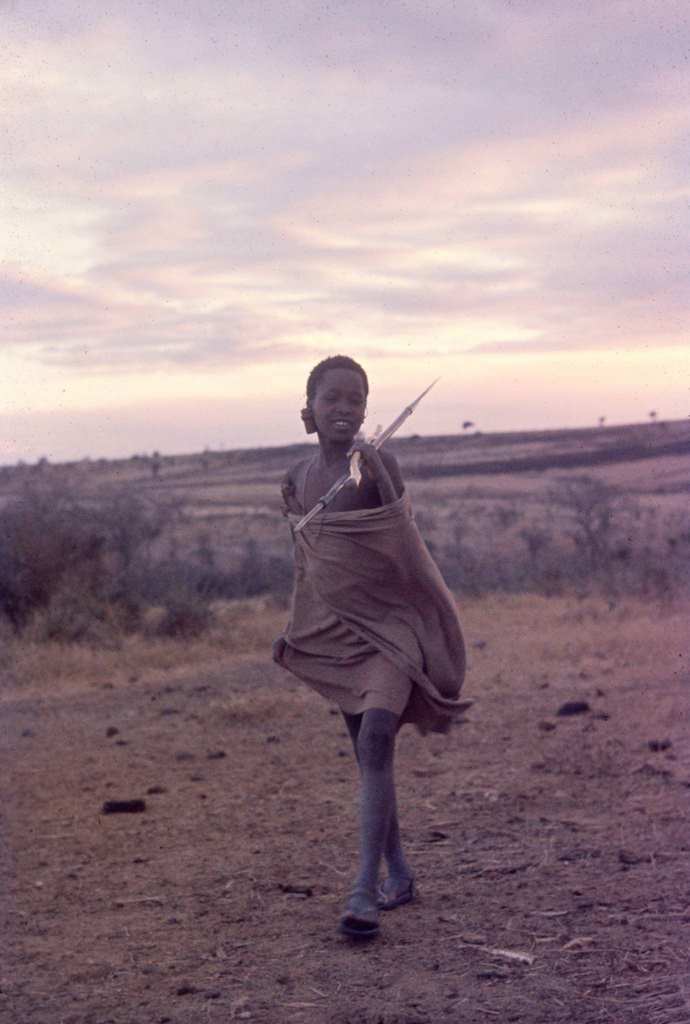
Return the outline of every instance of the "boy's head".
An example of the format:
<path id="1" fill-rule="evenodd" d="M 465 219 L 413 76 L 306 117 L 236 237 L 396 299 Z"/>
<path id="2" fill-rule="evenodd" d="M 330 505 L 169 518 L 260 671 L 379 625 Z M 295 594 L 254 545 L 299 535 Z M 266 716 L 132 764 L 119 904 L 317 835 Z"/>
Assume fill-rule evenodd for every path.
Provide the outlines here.
<path id="1" fill-rule="evenodd" d="M 318 363 L 311 371 L 307 380 L 306 393 L 308 403 L 314 400 L 319 383 L 328 371 L 334 369 L 344 369 L 353 371 L 359 374 L 363 382 L 365 398 L 368 394 L 369 386 L 366 371 L 351 357 L 343 355 L 336 355 L 327 358 Z"/>
<path id="2" fill-rule="evenodd" d="M 354 425 L 353 434 L 358 430 L 363 419 L 369 387 L 367 375 L 362 367 L 352 358 L 344 355 L 336 355 L 323 360 L 314 367 L 308 377 L 306 390 L 307 396 L 307 403 L 301 414 L 307 433 L 314 433 L 319 429 L 321 418 L 326 419 L 327 413 L 334 426 L 337 420 L 328 406 L 343 406 L 342 410 L 335 410 L 338 416 L 342 413 L 342 424 Z"/>

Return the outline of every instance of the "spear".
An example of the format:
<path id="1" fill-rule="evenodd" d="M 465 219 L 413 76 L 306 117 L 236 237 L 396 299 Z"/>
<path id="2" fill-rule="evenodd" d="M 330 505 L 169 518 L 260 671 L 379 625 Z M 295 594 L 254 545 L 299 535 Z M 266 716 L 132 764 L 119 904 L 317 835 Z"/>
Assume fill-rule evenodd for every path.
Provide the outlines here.
<path id="1" fill-rule="evenodd" d="M 319 499 L 315 505 L 294 527 L 294 532 L 299 532 L 318 514 L 323 511 L 350 480 L 357 482 L 359 475 L 359 453 L 355 453 L 350 466 L 350 471 L 339 478 L 323 496 Z M 371 443 L 378 449 L 395 433 L 402 424 L 413 412 L 419 403 L 437 382 L 441 378 L 437 378 L 411 403 L 398 415 L 386 429 L 377 434 Z"/>

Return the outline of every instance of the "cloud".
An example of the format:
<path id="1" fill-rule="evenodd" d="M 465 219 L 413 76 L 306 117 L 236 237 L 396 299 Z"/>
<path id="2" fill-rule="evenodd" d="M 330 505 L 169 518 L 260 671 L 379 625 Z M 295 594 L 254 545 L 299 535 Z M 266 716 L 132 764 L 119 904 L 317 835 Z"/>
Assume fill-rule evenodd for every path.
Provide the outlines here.
<path id="1" fill-rule="evenodd" d="M 298 0 L 150 4 L 124 0 L 114 8 L 38 1 L 3 9 L 8 54 L 0 69 L 5 170 L 0 205 L 5 228 L 0 246 L 1 345 L 36 365 L 99 378 L 94 388 L 142 371 L 217 375 L 347 347 L 382 359 L 504 355 L 669 348 L 686 343 L 686 254 L 689 220 L 687 160 L 689 16 L 680 0 L 652 6 L 642 0 L 616 0 L 588 7 L 537 0 L 460 5 L 449 0 L 321 5 Z"/>

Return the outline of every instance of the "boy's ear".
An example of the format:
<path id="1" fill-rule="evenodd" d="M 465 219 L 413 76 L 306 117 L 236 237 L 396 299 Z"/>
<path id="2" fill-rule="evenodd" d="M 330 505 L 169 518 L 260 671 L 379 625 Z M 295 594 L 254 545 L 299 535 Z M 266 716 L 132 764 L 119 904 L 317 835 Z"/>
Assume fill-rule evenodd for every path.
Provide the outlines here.
<path id="1" fill-rule="evenodd" d="M 308 405 L 302 409 L 300 414 L 307 434 L 314 434 L 317 430 L 316 423 L 312 412 Z"/>

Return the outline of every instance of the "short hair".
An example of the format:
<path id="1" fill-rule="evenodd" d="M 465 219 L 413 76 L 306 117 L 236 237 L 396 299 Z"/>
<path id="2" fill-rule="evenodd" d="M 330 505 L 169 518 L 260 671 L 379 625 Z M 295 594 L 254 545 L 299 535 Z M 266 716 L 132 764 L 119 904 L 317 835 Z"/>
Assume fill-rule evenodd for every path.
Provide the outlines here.
<path id="1" fill-rule="evenodd" d="M 345 369 L 355 371 L 361 376 L 364 387 L 365 396 L 368 396 L 369 386 L 367 375 L 362 366 L 349 356 L 341 355 L 336 355 L 327 358 L 318 363 L 311 371 L 308 377 L 306 389 L 307 400 L 312 401 L 315 397 L 318 384 L 327 371 L 334 369 Z"/>

